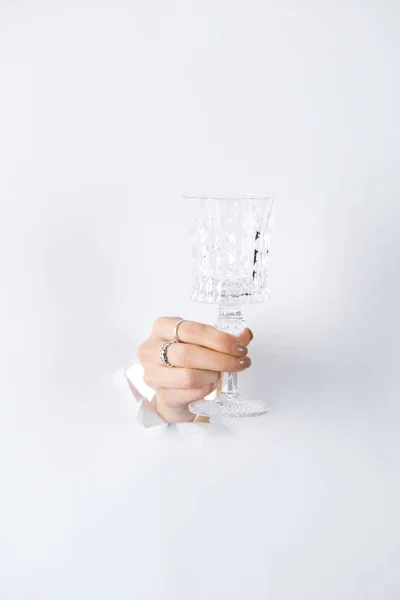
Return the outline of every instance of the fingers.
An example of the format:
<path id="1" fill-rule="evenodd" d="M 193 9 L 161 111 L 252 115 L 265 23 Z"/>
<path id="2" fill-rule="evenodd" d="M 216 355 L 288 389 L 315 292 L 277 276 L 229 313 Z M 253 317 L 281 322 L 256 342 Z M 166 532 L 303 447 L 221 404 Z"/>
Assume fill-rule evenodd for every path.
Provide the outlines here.
<path id="1" fill-rule="evenodd" d="M 189 390 L 162 388 L 157 391 L 156 402 L 156 410 L 168 423 L 193 421 L 194 415 L 189 411 L 188 406 L 191 402 L 203 399 L 215 390 L 217 386 L 220 382 L 203 386 L 197 389 L 187 389 Z"/>
<path id="2" fill-rule="evenodd" d="M 217 383 L 209 384 L 196 389 L 191 389 L 187 390 L 177 389 L 162 388 L 157 391 L 157 401 L 170 407 L 175 408 L 185 406 L 194 401 L 203 399 L 214 391 L 217 387 Z"/>
<path id="3" fill-rule="evenodd" d="M 174 366 L 189 369 L 201 369 L 222 372 L 239 372 L 251 366 L 251 360 L 247 355 L 248 351 L 246 346 L 238 344 L 237 353 L 242 355 L 239 358 L 200 346 L 183 343 L 177 343 L 169 346 L 167 353 L 169 363 Z M 150 339 L 144 346 L 141 351 L 141 359 L 144 363 L 151 362 L 159 362 L 159 358 L 162 341 L 155 339 Z"/>
<path id="4" fill-rule="evenodd" d="M 172 339 L 174 328 L 179 319 L 164 317 L 156 320 L 151 337 L 138 348 L 138 357 L 144 368 L 144 381 L 148 386 L 157 391 L 157 411 L 169 422 L 182 422 L 194 418 L 187 407 L 191 402 L 202 399 L 221 386 L 221 372 L 234 372 L 243 371 L 251 365 L 247 347 L 253 337 L 252 332 L 247 328 L 237 337 L 218 330 L 211 326 L 184 320 L 179 327 L 179 336 L 184 343 L 171 344 L 167 350 L 167 357 L 170 364 L 177 368 L 168 368 L 161 364 L 160 351 L 163 343 Z"/>
<path id="5" fill-rule="evenodd" d="M 175 423 L 193 421 L 195 417 L 189 410 L 188 405 L 191 402 L 202 399 L 213 391 L 210 386 L 205 386 L 196 390 L 161 389 L 157 392 L 156 403 L 156 410 L 168 423 Z"/>
<path id="6" fill-rule="evenodd" d="M 246 347 L 249 345 L 252 340 L 254 336 L 252 332 L 249 328 L 245 328 L 241 333 L 239 337 L 239 342 L 246 346 Z"/>
<path id="7" fill-rule="evenodd" d="M 165 367 L 156 363 L 148 363 L 145 368 L 144 381 L 150 388 L 155 389 L 163 388 L 174 389 L 172 388 L 187 390 L 212 384 L 216 385 L 220 378 L 220 373 L 209 370 L 187 369 L 185 368 L 173 369 Z"/>
<path id="8" fill-rule="evenodd" d="M 236 344 L 240 349 L 236 351 L 242 355 L 239 358 L 200 346 L 185 343 L 181 344 L 173 344 L 169 349 L 169 360 L 171 364 L 180 367 L 192 369 L 202 369 L 220 372 L 238 372 L 246 369 L 250 367 L 251 361 L 247 354 L 247 348 L 243 345 Z"/>
<path id="9" fill-rule="evenodd" d="M 252 340 L 252 334 L 249 329 L 245 329 L 239 338 L 224 332 L 218 330 L 212 326 L 191 321 L 183 321 L 179 326 L 179 338 L 186 343 L 201 346 L 223 353 L 238 357 L 243 355 L 243 351 L 238 348 L 238 343 L 242 345 L 247 345 Z M 180 318 L 177 317 L 161 317 L 155 321 L 153 328 L 153 336 L 167 341 L 172 339 L 174 327 Z"/>

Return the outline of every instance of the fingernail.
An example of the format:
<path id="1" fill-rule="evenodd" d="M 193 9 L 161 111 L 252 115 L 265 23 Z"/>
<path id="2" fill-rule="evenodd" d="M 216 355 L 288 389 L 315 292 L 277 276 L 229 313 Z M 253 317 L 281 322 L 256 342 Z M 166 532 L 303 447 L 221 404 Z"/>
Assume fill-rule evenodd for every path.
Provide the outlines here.
<path id="1" fill-rule="evenodd" d="M 254 335 L 251 329 L 249 329 L 249 330 L 251 337 L 250 341 L 252 341 L 252 340 L 254 337 Z"/>
<path id="2" fill-rule="evenodd" d="M 233 349 L 234 353 L 239 355 L 241 356 L 245 356 L 247 353 L 247 347 L 241 344 L 233 344 Z"/>
<path id="3" fill-rule="evenodd" d="M 238 363 L 240 368 L 244 369 L 250 367 L 251 363 L 251 359 L 249 357 L 245 357 L 245 358 L 239 360 Z"/>

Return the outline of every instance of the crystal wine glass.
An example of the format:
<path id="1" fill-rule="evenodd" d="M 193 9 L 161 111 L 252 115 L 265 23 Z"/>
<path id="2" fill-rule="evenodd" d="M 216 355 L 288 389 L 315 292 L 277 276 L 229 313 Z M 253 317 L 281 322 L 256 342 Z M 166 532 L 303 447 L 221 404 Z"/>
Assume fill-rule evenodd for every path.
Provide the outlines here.
<path id="1" fill-rule="evenodd" d="M 267 293 L 267 265 L 274 200 L 270 197 L 242 194 L 229 196 L 185 196 L 189 214 L 193 264 L 192 288 L 191 297 L 196 302 L 219 304 L 219 313 L 215 327 L 220 330 L 238 336 L 247 325 L 241 309 L 242 304 L 257 303 L 263 301 Z M 188 407 L 193 414 L 209 417 L 213 416 L 226 417 L 246 417 L 263 415 L 270 409 L 261 401 L 244 399 L 239 395 L 237 373 L 222 373 L 222 391 L 216 399 L 206 399 L 193 402 Z"/>

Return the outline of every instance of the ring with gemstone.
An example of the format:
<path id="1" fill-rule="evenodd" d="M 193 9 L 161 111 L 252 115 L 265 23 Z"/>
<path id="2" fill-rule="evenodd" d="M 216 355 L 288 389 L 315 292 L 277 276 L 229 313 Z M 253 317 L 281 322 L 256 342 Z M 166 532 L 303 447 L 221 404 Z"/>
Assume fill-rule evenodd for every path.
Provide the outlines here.
<path id="1" fill-rule="evenodd" d="M 171 340 L 163 344 L 160 351 L 160 359 L 163 365 L 167 367 L 174 367 L 174 365 L 170 364 L 167 357 L 167 353 L 168 349 L 172 344 L 179 343 L 179 342 L 175 340 Z"/>

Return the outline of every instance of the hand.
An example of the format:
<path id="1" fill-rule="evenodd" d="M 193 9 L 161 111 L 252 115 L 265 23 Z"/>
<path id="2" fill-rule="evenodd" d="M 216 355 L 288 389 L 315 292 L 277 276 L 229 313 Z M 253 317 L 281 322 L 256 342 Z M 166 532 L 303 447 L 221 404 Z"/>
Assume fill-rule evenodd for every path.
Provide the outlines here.
<path id="1" fill-rule="evenodd" d="M 156 391 L 156 410 L 166 421 L 171 423 L 192 421 L 195 417 L 188 409 L 188 405 L 195 400 L 202 399 L 217 388 L 221 378 L 221 372 L 238 372 L 249 368 L 251 364 L 247 348 L 253 337 L 252 331 L 245 329 L 238 338 L 220 331 L 209 325 L 184 320 L 179 326 L 178 334 L 183 343 L 169 345 L 167 352 L 168 362 L 176 368 L 163 367 L 160 358 L 160 349 L 165 342 L 173 339 L 174 326 L 180 319 L 176 317 L 162 317 L 155 320 L 150 337 L 139 348 L 136 355 L 144 368 L 144 382 Z"/>

